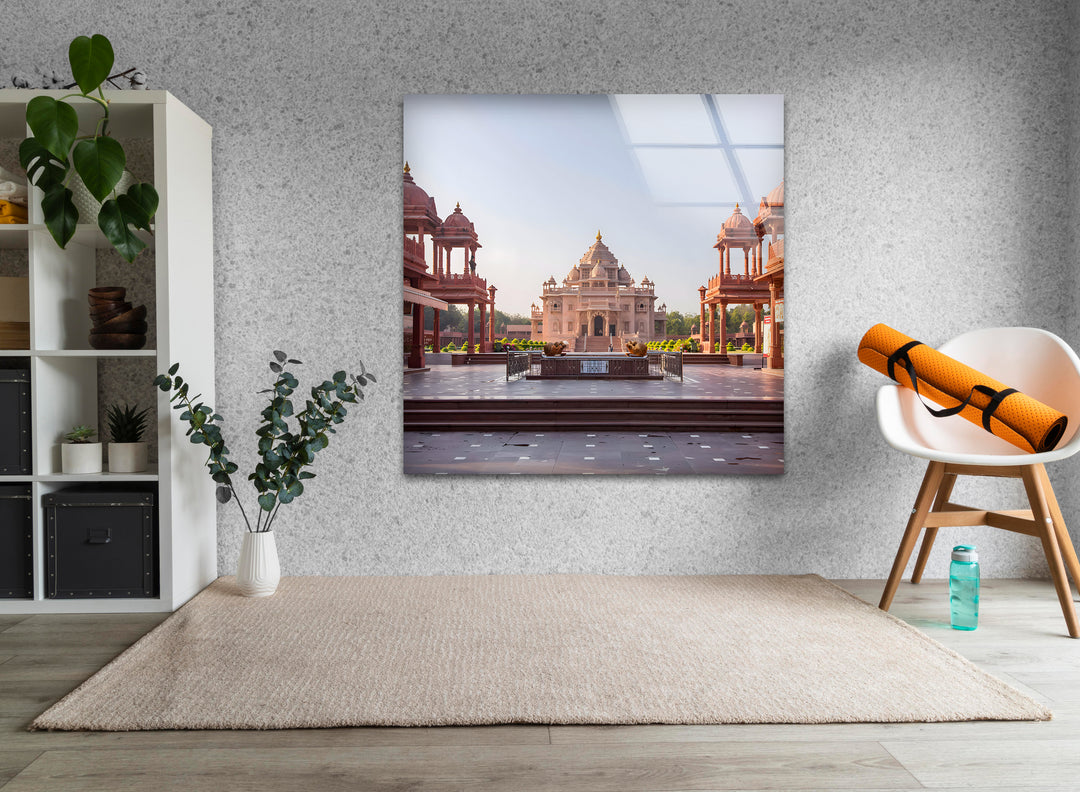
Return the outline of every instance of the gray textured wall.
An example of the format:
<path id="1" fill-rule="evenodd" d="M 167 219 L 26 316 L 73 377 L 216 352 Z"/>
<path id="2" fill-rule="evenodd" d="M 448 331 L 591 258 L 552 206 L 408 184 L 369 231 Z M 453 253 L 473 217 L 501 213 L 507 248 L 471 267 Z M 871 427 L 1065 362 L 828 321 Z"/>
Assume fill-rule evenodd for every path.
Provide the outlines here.
<path id="1" fill-rule="evenodd" d="M 213 1 L 92 4 L 7 0 L 0 74 L 63 62 L 71 36 L 100 30 L 114 38 L 120 64 L 144 67 L 154 88 L 168 88 L 214 126 L 218 407 L 241 438 L 253 430 L 265 352 L 278 345 L 307 360 L 314 376 L 361 356 L 382 378 L 364 409 L 326 454 L 313 487 L 278 523 L 285 573 L 414 573 L 516 571 L 681 572 L 817 572 L 831 577 L 885 576 L 923 467 L 886 447 L 874 426 L 873 395 L 882 378 L 857 363 L 854 349 L 865 327 L 882 320 L 934 344 L 975 325 L 1040 324 L 1079 345 L 1072 260 L 1077 251 L 1077 216 L 1063 209 L 1077 161 L 1075 72 L 1070 72 L 1066 2 L 675 2 L 275 3 Z M 402 95 L 415 92 L 762 92 L 786 95 L 788 258 L 787 472 L 782 477 L 634 479 L 406 478 L 400 473 L 400 176 Z M 977 540 L 988 576 L 1044 573 L 1037 542 L 986 528 L 941 537 Z M 241 529 L 230 504 L 219 515 L 220 569 L 234 569 Z M 1017 487 L 993 482 L 958 488 L 958 499 L 992 498 L 1009 507 L 1021 498 Z M 1070 491 L 1078 472 L 1073 459 L 1052 469 L 1068 514 L 1080 506 Z M 943 549 L 930 564 L 929 576 L 946 574 Z"/>

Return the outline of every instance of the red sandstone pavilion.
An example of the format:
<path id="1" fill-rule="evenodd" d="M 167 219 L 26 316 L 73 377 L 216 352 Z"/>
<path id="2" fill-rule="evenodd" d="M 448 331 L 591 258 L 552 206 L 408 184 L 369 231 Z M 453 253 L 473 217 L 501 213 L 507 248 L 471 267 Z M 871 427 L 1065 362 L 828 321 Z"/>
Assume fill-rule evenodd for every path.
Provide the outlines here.
<path id="1" fill-rule="evenodd" d="M 459 204 L 444 221 L 439 218 L 434 199 L 415 183 L 407 162 L 403 168 L 404 188 L 404 294 L 405 312 L 413 318 L 408 368 L 424 368 L 424 307 L 430 307 L 434 310 L 433 349 L 440 349 L 440 312 L 452 304 L 468 305 L 467 349 L 472 350 L 477 341 L 474 337 L 474 319 L 476 306 L 480 309 L 481 337 L 479 341 L 481 352 L 489 351 L 494 343 L 494 308 L 496 287 L 476 275 L 476 252 L 481 246 L 473 222 L 463 213 Z M 462 249 L 460 272 L 455 273 L 452 266 L 453 250 Z M 433 261 L 429 271 L 425 240 L 428 236 L 432 239 Z"/>
<path id="2" fill-rule="evenodd" d="M 768 368 L 783 368 L 783 348 L 779 326 L 783 318 L 784 280 L 784 183 L 782 182 L 760 201 L 758 216 L 752 222 L 743 214 L 737 203 L 732 214 L 723 224 L 714 246 L 720 253 L 719 275 L 709 279 L 708 286 L 699 287 L 701 339 L 705 351 L 711 353 L 717 341 L 722 352 L 726 347 L 726 312 L 728 305 L 753 305 L 755 313 L 754 332 L 755 352 L 763 352 L 763 305 L 770 305 Z M 731 273 L 731 250 L 741 250 L 744 258 L 744 273 Z M 770 238 L 767 248 L 763 250 L 765 236 Z"/>

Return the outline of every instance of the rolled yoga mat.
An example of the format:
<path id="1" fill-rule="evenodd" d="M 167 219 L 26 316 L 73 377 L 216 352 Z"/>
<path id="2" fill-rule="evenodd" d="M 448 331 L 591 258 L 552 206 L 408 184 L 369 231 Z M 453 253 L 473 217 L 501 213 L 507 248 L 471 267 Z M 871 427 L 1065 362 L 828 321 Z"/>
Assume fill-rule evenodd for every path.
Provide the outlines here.
<path id="1" fill-rule="evenodd" d="M 877 324 L 868 330 L 859 344 L 858 359 L 866 365 L 942 406 L 941 410 L 926 409 L 937 418 L 958 415 L 1026 451 L 1041 452 L 1053 450 L 1065 432 L 1068 419 L 1063 413 L 992 378 L 884 324 Z"/>

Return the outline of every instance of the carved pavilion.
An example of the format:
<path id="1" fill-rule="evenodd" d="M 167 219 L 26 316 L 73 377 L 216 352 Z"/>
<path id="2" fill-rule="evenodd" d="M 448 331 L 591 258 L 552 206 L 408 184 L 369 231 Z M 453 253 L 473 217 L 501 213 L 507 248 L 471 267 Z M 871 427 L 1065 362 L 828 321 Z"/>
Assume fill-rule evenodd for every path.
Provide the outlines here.
<path id="1" fill-rule="evenodd" d="M 645 275 L 638 286 L 630 274 L 613 255 L 598 232 L 595 241 L 558 286 L 553 276 L 542 285 L 542 308 L 533 303 L 531 315 L 532 338 L 549 342 L 559 340 L 566 341 L 574 351 L 608 351 L 609 345 L 621 351 L 623 339 L 632 338 L 647 341 L 666 337 L 666 304 L 656 308 L 655 284 Z"/>
<path id="2" fill-rule="evenodd" d="M 459 204 L 445 220 L 439 219 L 434 199 L 414 182 L 407 162 L 403 174 L 405 289 L 406 311 L 411 304 L 413 320 L 413 339 L 409 359 L 409 368 L 423 367 L 423 314 L 425 305 L 434 311 L 432 349 L 440 349 L 440 312 L 452 304 L 468 305 L 467 343 L 470 351 L 477 342 L 474 326 L 475 309 L 479 305 L 481 333 L 480 352 L 489 351 L 494 343 L 494 307 L 496 287 L 476 275 L 476 252 L 481 246 L 473 222 L 463 213 Z M 456 248 L 462 249 L 460 272 L 453 272 L 452 255 Z M 429 270 L 426 253 L 426 237 L 432 241 L 432 262 Z M 490 306 L 491 320 L 486 317 Z"/>
<path id="3" fill-rule="evenodd" d="M 729 218 L 724 221 L 714 246 L 720 253 L 719 273 L 699 289 L 701 332 L 703 346 L 706 352 L 712 352 L 717 341 L 722 352 L 727 348 L 726 313 L 728 305 L 752 305 L 754 309 L 754 346 L 757 353 L 763 350 L 763 305 L 770 305 L 769 368 L 783 368 L 782 346 L 779 326 L 783 313 L 784 258 L 783 249 L 784 219 L 784 186 L 783 181 L 761 200 L 757 217 L 752 221 L 743 214 L 738 204 Z M 742 251 L 743 272 L 732 271 L 731 262 L 732 251 Z M 767 249 L 763 250 L 765 235 L 770 237 Z"/>

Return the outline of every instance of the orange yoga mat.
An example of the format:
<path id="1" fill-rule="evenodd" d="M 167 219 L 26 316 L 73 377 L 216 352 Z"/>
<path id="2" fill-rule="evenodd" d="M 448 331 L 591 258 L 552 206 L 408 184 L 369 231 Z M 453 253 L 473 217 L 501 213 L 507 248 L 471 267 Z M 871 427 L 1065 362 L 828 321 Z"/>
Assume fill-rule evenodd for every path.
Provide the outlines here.
<path id="1" fill-rule="evenodd" d="M 858 357 L 861 362 L 942 406 L 942 410 L 927 409 L 938 417 L 957 414 L 1026 451 L 1043 452 L 1052 450 L 1065 432 L 1068 419 L 1063 413 L 1000 382 L 884 324 L 877 324 L 868 330 L 859 344 Z"/>

